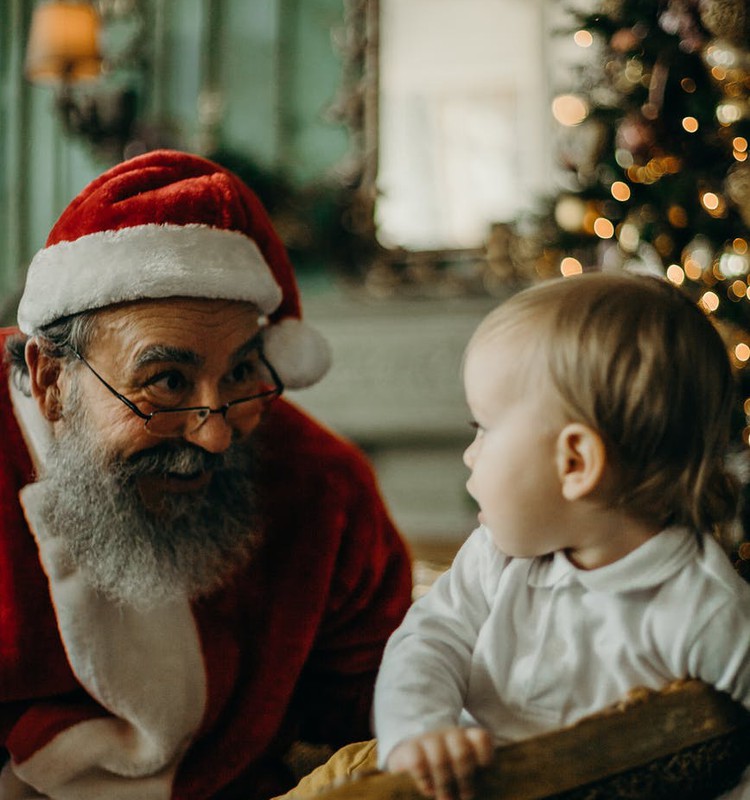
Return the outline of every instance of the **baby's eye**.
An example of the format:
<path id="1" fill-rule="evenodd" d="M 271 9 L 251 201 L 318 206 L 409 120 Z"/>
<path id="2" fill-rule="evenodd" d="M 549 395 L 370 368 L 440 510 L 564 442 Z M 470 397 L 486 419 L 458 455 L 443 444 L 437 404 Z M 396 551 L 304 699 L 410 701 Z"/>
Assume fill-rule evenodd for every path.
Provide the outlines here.
<path id="1" fill-rule="evenodd" d="M 474 431 L 476 437 L 484 433 L 484 428 L 477 422 L 471 419 L 468 424 Z"/>

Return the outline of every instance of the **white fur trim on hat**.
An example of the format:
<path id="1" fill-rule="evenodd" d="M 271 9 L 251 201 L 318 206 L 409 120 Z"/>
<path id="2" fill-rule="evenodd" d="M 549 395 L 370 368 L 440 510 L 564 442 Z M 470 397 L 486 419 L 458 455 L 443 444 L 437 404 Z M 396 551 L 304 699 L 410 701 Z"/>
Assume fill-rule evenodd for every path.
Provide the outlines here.
<path id="1" fill-rule="evenodd" d="M 285 318 L 267 328 L 264 333 L 264 352 L 269 361 L 279 375 L 286 387 L 294 389 L 304 388 L 317 382 L 327 373 L 331 363 L 331 355 L 328 343 L 319 332 L 298 318 Z"/>
<path id="2" fill-rule="evenodd" d="M 30 334 L 59 318 L 83 311 L 134 300 L 182 296 L 212 299 L 231 299 L 252 302 L 263 315 L 272 313 L 281 303 L 282 293 L 256 243 L 242 233 L 198 224 L 178 225 L 149 224 L 85 235 L 73 241 L 64 241 L 41 250 L 34 256 L 28 271 L 25 289 L 18 310 L 18 324 L 23 333 Z"/>

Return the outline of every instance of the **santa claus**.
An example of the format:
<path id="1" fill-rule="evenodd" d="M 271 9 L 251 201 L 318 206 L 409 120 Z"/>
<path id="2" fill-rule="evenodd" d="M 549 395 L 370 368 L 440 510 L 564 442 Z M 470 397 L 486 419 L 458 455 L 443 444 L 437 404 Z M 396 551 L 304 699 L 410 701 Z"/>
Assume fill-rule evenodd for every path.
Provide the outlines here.
<path id="1" fill-rule="evenodd" d="M 303 387 L 320 380 L 329 365 L 325 340 L 303 321 L 292 266 L 259 200 L 236 176 L 210 161 L 183 153 L 159 150 L 120 164 L 96 179 L 68 206 L 30 266 L 15 331 L 2 332 L 9 363 L 0 388 L 0 798 L 191 800 L 271 797 L 294 784 L 288 752 L 296 741 L 335 746 L 367 736 L 373 681 L 384 643 L 410 603 L 410 571 L 407 553 L 382 504 L 370 467 L 359 452 L 280 397 L 285 387 Z"/>

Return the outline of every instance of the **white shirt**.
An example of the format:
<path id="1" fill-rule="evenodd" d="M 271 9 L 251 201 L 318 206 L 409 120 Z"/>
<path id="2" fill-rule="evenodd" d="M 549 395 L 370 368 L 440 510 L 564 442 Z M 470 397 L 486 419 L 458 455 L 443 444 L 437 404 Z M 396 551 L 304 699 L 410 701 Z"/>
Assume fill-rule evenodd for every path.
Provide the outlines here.
<path id="1" fill-rule="evenodd" d="M 661 532 L 626 557 L 593 571 L 578 570 L 561 551 L 544 558 L 516 559 L 505 556 L 493 544 L 490 532 L 482 525 L 467 539 L 451 567 L 424 597 L 416 601 L 386 647 L 376 688 L 374 712 L 381 767 L 397 742 L 445 725 L 478 724 L 490 730 L 498 744 L 524 739 L 571 724 L 622 699 L 633 688 L 641 686 L 658 689 L 676 678 L 698 678 L 727 692 L 750 709 L 750 586 L 736 573 L 719 544 L 707 535 L 701 548 L 693 533 L 675 527 Z"/>

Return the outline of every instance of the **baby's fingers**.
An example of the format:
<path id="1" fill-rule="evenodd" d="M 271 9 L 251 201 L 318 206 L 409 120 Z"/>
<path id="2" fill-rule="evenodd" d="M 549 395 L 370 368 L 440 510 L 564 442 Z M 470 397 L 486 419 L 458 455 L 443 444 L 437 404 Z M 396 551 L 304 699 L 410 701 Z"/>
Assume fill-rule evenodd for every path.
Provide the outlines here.
<path id="1" fill-rule="evenodd" d="M 444 744 L 447 750 L 456 794 L 459 800 L 470 800 L 474 795 L 474 778 L 477 767 L 485 766 L 490 762 L 492 755 L 492 740 L 487 732 L 478 728 L 458 729 L 448 731 L 444 739 Z"/>
<path id="2" fill-rule="evenodd" d="M 454 727 L 431 732 L 406 741 L 396 746 L 388 758 L 387 767 L 391 772 L 409 772 L 421 793 L 436 800 L 470 800 L 474 795 L 474 775 L 476 768 L 490 763 L 493 749 L 491 738 L 487 732 L 478 728 L 466 728 Z"/>
<path id="3" fill-rule="evenodd" d="M 413 778 L 420 792 L 429 797 L 435 797 L 435 781 L 433 775 L 433 768 L 423 739 L 419 737 L 412 740 L 405 741 L 397 746 L 388 758 L 387 768 L 392 772 L 406 772 Z"/>
<path id="4" fill-rule="evenodd" d="M 477 727 L 472 727 L 465 730 L 467 738 L 470 742 L 475 754 L 476 762 L 477 766 L 486 767 L 491 763 L 494 751 L 494 745 L 492 737 L 487 730 Z"/>
<path id="5" fill-rule="evenodd" d="M 424 737 L 421 741 L 422 750 L 424 754 L 424 764 L 426 771 L 424 783 L 428 788 L 426 792 L 437 800 L 455 800 L 458 796 L 456 790 L 457 784 L 451 752 L 447 742 L 447 734 L 440 732 L 435 735 Z"/>

